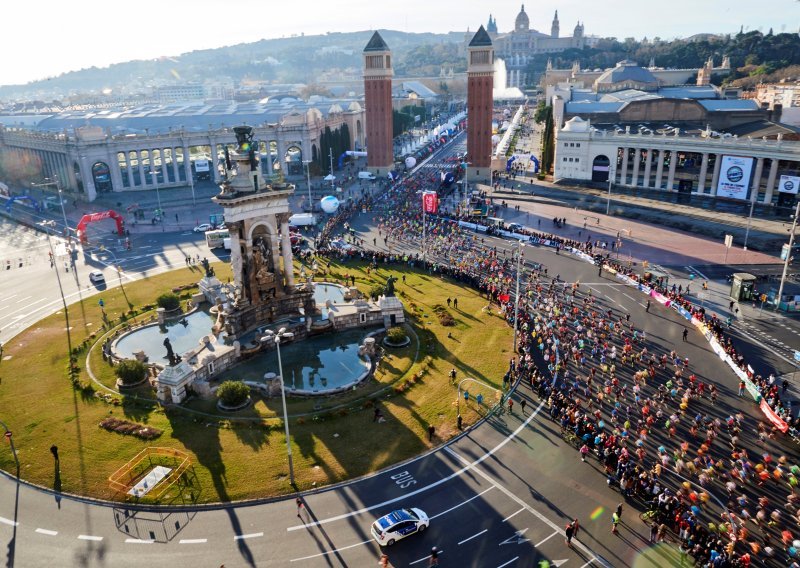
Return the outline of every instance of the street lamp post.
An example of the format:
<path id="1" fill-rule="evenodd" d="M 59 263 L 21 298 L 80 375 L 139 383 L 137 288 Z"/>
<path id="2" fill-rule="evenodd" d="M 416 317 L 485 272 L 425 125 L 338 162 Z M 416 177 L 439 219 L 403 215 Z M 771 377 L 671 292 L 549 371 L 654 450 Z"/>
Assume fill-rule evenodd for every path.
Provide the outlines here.
<path id="1" fill-rule="evenodd" d="M 521 262 L 524 246 L 523 242 L 519 241 L 517 249 L 516 285 L 515 298 L 514 324 L 513 339 L 513 351 L 516 352 L 517 350 L 518 328 L 519 329 L 518 323 L 519 303 L 521 268 Z"/>
<path id="2" fill-rule="evenodd" d="M 303 162 L 306 166 L 307 173 L 308 195 L 310 212 L 313 213 L 313 202 L 311 193 L 310 170 L 310 166 L 311 160 L 306 160 Z"/>
<path id="3" fill-rule="evenodd" d="M 610 202 L 612 186 L 615 174 L 616 174 L 615 168 L 610 164 L 609 169 L 608 185 L 607 200 L 606 215 L 608 216 L 610 213 Z"/>
<path id="4" fill-rule="evenodd" d="M 743 250 L 747 250 L 748 239 L 752 221 L 755 202 L 755 200 L 751 199 L 751 203 L 750 208 L 746 230 L 744 241 Z"/>
<path id="5" fill-rule="evenodd" d="M 54 269 L 56 274 L 58 286 L 64 310 L 66 326 L 66 331 L 68 346 L 68 365 L 70 380 L 74 380 L 74 367 L 72 363 L 72 357 L 71 334 L 68 309 L 65 298 L 58 265 L 54 263 Z M 51 255 L 55 259 L 51 238 L 52 220 L 45 225 L 48 229 L 46 234 Z"/>
<path id="6" fill-rule="evenodd" d="M 5 432 L 4 434 L 5 438 L 9 441 L 11 449 L 16 465 L 16 475 L 19 479 L 20 469 L 20 465 L 14 444 L 13 439 L 12 432 L 4 422 L 0 421 L 0 425 L 4 428 Z"/>
<path id="7" fill-rule="evenodd" d="M 792 250 L 794 242 L 795 233 L 798 221 L 798 215 L 800 215 L 800 200 L 798 200 L 795 210 L 792 226 L 790 231 L 789 248 L 786 255 L 777 297 L 776 300 L 776 312 L 779 308 L 781 299 L 787 275 L 789 263 L 792 256 Z"/>
<path id="8" fill-rule="evenodd" d="M 162 228 L 162 232 L 165 230 L 164 227 L 163 210 L 161 205 L 159 187 L 157 179 L 158 173 L 156 170 L 151 170 L 150 173 L 153 178 L 153 182 L 155 186 L 157 197 L 158 206 L 159 214 L 159 221 Z"/>
<path id="9" fill-rule="evenodd" d="M 285 395 L 285 382 L 282 367 L 282 362 L 280 348 L 280 339 L 287 329 L 281 328 L 276 335 L 275 341 L 277 352 L 279 371 L 281 382 L 281 394 L 283 410 L 283 414 L 289 469 L 290 483 L 293 487 L 295 484 L 292 453 L 289 431 L 289 427 L 287 411 Z"/>

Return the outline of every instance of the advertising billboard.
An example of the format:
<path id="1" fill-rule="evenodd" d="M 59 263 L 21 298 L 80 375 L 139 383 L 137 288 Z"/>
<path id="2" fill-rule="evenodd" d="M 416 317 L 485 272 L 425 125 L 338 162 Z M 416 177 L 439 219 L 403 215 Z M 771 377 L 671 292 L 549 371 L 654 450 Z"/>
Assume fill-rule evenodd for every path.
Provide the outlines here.
<path id="1" fill-rule="evenodd" d="M 752 157 L 729 156 L 725 155 L 722 158 L 717 189 L 717 196 L 743 200 L 747 199 L 748 189 L 750 180 L 753 161 Z"/>
<path id="2" fill-rule="evenodd" d="M 781 175 L 779 185 L 779 191 L 783 193 L 798 194 L 798 189 L 800 189 L 800 177 L 794 176 L 785 175 Z"/>

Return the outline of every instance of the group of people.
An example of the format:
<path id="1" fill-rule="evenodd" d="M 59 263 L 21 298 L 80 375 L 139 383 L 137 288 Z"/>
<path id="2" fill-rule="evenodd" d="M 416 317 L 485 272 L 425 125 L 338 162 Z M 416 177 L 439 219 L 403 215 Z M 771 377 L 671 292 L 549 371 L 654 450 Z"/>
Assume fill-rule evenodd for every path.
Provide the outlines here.
<path id="1" fill-rule="evenodd" d="M 755 409 L 746 416 L 730 408 L 719 395 L 731 396 L 737 380 L 703 376 L 684 354 L 653 342 L 631 318 L 578 284 L 564 281 L 541 264 L 522 263 L 519 315 L 520 345 L 517 359 L 511 362 L 512 379 L 530 387 L 532 393 L 548 403 L 549 414 L 575 446 L 582 460 L 597 460 L 610 486 L 618 487 L 623 496 L 646 507 L 652 542 L 674 538 L 684 561 L 689 555 L 700 566 L 743 566 L 775 560 L 799 568 L 800 544 L 795 538 L 800 520 L 800 497 L 797 492 L 800 469 L 790 461 L 783 446 L 788 440 Z M 440 214 L 425 219 L 426 242 L 419 248 L 423 227 L 417 190 L 436 178 L 424 173 L 417 177 L 407 178 L 391 186 L 379 199 L 365 202 L 378 216 L 380 235 L 396 245 L 395 251 L 360 249 L 319 252 L 370 261 L 373 266 L 407 264 L 456 279 L 485 293 L 490 306 L 513 324 L 515 311 L 516 255 L 487 245 L 480 235 L 464 230 L 455 219 Z M 738 366 L 748 368 L 719 316 L 694 305 L 683 291 L 648 282 L 649 286 L 705 324 Z M 526 229 L 529 240 L 593 255 L 600 266 L 642 281 L 631 268 L 595 251 L 599 241 L 586 234 L 585 242 Z M 781 385 L 756 375 L 751 378 L 768 404 L 794 428 L 798 425 Z M 612 531 L 617 533 L 621 509 L 612 516 Z M 567 534 L 569 542 L 577 530 L 577 525 Z"/>

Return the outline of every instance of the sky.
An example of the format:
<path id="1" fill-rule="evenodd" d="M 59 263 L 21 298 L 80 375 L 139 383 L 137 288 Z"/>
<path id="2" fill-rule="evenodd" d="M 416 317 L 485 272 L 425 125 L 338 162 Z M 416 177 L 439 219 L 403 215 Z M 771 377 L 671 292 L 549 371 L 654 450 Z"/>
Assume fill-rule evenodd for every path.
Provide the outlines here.
<path id="1" fill-rule="evenodd" d="M 493 13 L 500 32 L 511 31 L 521 3 L 517 0 L 396 0 L 300 0 L 292 3 L 279 0 L 237 0 L 222 3 L 217 0 L 139 0 L 130 3 L 117 0 L 40 1 L 34 5 L 14 0 L 4 5 L 0 49 L 4 55 L 0 68 L 0 85 L 23 83 L 73 70 L 127 61 L 178 55 L 185 52 L 302 33 L 307 35 L 375 29 L 393 29 L 410 32 L 438 32 L 476 30 Z M 549 33 L 554 11 L 558 10 L 562 35 L 569 35 L 578 20 L 584 21 L 586 35 L 666 39 L 704 32 L 723 33 L 754 29 L 797 32 L 800 27 L 800 0 L 672 0 L 663 3 L 644 0 L 537 0 L 526 7 L 532 28 Z"/>

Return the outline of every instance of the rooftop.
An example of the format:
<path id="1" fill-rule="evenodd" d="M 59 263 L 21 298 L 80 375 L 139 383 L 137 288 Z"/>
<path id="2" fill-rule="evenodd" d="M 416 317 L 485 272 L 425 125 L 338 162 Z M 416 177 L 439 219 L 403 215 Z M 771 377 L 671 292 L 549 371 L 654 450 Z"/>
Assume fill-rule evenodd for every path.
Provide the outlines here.
<path id="1" fill-rule="evenodd" d="M 371 38 L 366 46 L 363 51 L 365 52 L 380 51 L 389 51 L 389 48 L 381 36 L 378 31 L 375 31 Z"/>

